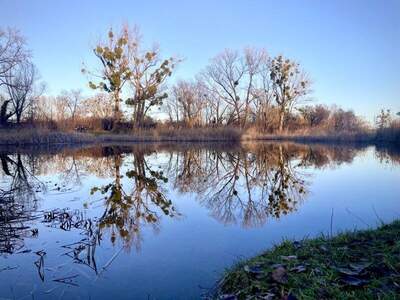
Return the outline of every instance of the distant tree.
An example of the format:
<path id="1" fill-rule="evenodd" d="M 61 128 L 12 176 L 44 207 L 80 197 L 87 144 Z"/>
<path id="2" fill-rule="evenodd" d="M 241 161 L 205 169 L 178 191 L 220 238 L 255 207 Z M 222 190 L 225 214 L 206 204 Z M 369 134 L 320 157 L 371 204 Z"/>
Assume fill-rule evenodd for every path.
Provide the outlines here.
<path id="1" fill-rule="evenodd" d="M 360 130 L 362 123 L 361 119 L 357 117 L 353 111 L 351 110 L 346 111 L 340 108 L 334 111 L 331 116 L 332 129 L 336 132 L 341 132 L 345 131 L 350 132 L 354 132 Z"/>
<path id="2" fill-rule="evenodd" d="M 98 74 L 96 71 L 89 71 L 85 66 L 82 70 L 82 73 L 88 74 L 96 79 L 97 82 L 89 81 L 89 86 L 93 89 L 97 89 L 109 93 L 112 97 L 114 101 L 114 108 L 113 117 L 115 121 L 120 122 L 122 117 L 122 113 L 120 107 L 122 89 L 127 81 L 131 78 L 132 72 L 129 67 L 128 54 L 129 36 L 127 28 L 125 26 L 117 35 L 111 28 L 108 33 L 108 37 L 106 42 L 100 42 L 93 51 L 96 57 L 100 60 L 102 69 Z"/>
<path id="3" fill-rule="evenodd" d="M 382 108 L 380 114 L 376 117 L 376 121 L 375 121 L 378 128 L 381 129 L 388 127 L 389 127 L 392 119 L 391 118 L 391 112 L 388 108 L 386 111 L 383 109 Z"/>
<path id="4" fill-rule="evenodd" d="M 84 110 L 84 114 L 87 116 L 98 118 L 111 118 L 113 114 L 113 100 L 111 96 L 110 98 L 110 95 L 106 93 L 99 93 L 91 97 L 87 98 L 82 101 L 82 109 Z"/>
<path id="5" fill-rule="evenodd" d="M 177 108 L 178 118 L 181 117 L 184 122 L 187 126 L 191 127 L 195 125 L 201 125 L 202 121 L 202 111 L 204 107 L 203 99 L 201 95 L 201 91 L 196 83 L 197 82 L 179 81 L 172 89 L 172 95 L 171 100 L 176 103 L 170 105 Z"/>
<path id="6" fill-rule="evenodd" d="M 305 106 L 299 109 L 299 111 L 303 118 L 307 123 L 307 125 L 311 127 L 315 127 L 321 125 L 324 121 L 329 119 L 330 114 L 330 110 L 326 107 L 323 105 L 318 105 L 314 106 Z"/>
<path id="7" fill-rule="evenodd" d="M 270 60 L 270 77 L 272 81 L 273 94 L 276 103 L 279 108 L 279 131 L 282 131 L 284 127 L 284 121 L 285 117 L 302 98 L 309 93 L 310 82 L 306 77 L 305 73 L 301 70 L 299 64 L 284 57 L 280 55 Z"/>
<path id="8" fill-rule="evenodd" d="M 58 106 L 59 105 L 63 107 L 65 112 L 64 114 L 64 118 L 71 118 L 73 122 L 74 121 L 80 107 L 82 100 L 82 91 L 78 89 L 77 90 L 63 91 L 62 91 L 61 95 L 57 97 Z"/>

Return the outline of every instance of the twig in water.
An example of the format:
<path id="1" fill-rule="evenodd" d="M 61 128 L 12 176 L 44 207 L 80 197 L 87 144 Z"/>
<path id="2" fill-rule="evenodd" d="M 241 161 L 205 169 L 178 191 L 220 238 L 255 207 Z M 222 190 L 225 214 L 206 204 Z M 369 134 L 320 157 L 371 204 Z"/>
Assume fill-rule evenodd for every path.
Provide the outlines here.
<path id="1" fill-rule="evenodd" d="M 97 281 L 97 279 L 106 269 L 116 258 L 120 253 L 122 251 L 123 247 L 121 247 L 110 259 L 102 268 L 98 275 L 96 279 Z"/>
<path id="2" fill-rule="evenodd" d="M 38 270 L 38 273 L 41 280 L 44 281 L 44 257 L 46 254 L 46 252 L 42 250 L 35 252 L 39 257 L 40 258 L 36 261 L 34 263 Z"/>
<path id="3" fill-rule="evenodd" d="M 16 269 L 19 267 L 17 266 L 12 267 L 8 266 L 6 267 L 5 267 L 1 269 L 0 268 L 0 272 L 10 270 Z"/>
<path id="4" fill-rule="evenodd" d="M 71 280 L 79 276 L 78 274 L 70 276 L 69 276 L 61 278 L 55 279 L 53 281 L 66 284 L 69 285 L 76 286 L 80 286 Z"/>

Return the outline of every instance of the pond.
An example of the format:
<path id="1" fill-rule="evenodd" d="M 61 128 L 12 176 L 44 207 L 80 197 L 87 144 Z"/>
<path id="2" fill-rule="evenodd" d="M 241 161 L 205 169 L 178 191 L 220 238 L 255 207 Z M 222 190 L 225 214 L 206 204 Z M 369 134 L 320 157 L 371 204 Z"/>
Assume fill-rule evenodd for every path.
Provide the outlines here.
<path id="1" fill-rule="evenodd" d="M 388 222 L 400 216 L 400 149 L 357 145 L 336 145 L 277 143 L 209 144 L 155 144 L 94 146 L 42 149 L 0 149 L 0 294 L 1 298 L 22 299 L 197 299 L 208 294 L 225 270 L 240 260 L 257 254 L 286 238 L 297 240 L 322 234 L 334 234 L 344 230 L 374 227 L 383 222 Z"/>

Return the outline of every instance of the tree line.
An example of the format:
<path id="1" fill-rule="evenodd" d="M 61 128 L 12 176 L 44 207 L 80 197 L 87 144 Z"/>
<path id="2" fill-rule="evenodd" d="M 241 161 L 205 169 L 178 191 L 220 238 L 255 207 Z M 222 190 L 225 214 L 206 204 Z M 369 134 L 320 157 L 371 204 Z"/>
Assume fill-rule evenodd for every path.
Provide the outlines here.
<path id="1" fill-rule="evenodd" d="M 62 91 L 58 96 L 44 96 L 44 86 L 38 83 L 38 73 L 23 37 L 17 30 L 12 29 L 0 30 L 0 125 L 5 126 L 15 123 L 29 122 L 59 129 L 90 129 L 113 130 L 122 128 L 129 129 L 163 126 L 169 126 L 173 128 L 212 127 L 234 126 L 242 129 L 252 127 L 264 132 L 277 132 L 316 129 L 326 131 L 358 131 L 367 128 L 366 123 L 351 110 L 347 111 L 340 108 L 309 104 L 312 82 L 298 62 L 282 55 L 272 56 L 263 48 L 246 48 L 241 51 L 226 49 L 211 59 L 208 65 L 191 80 L 180 80 L 169 86 L 167 84 L 176 67 L 182 60 L 175 57 L 164 58 L 161 54 L 159 47 L 144 48 L 139 30 L 125 25 L 119 30 L 110 29 L 105 39 L 97 44 L 92 51 L 98 62 L 96 66 L 83 65 L 82 72 L 87 78 L 89 88 L 99 93 L 85 98 L 81 90 Z M 376 119 L 377 127 L 389 127 L 394 119 L 390 112 L 382 111 Z M 154 111 L 161 111 L 164 118 L 154 119 Z"/>

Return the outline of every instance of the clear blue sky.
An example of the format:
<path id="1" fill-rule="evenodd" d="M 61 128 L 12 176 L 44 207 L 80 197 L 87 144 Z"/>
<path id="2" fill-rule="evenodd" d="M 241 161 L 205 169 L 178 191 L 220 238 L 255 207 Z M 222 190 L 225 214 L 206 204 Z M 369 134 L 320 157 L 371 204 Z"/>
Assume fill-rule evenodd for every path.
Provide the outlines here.
<path id="1" fill-rule="evenodd" d="M 316 1 L 255 1 L 250 0 L 224 1 L 211 0 L 193 1 L 169 1 L 165 0 L 137 1 L 119 1 L 115 0 L 101 1 L 66 0 L 62 1 L 40 0 L 0 0 L 0 27 L 16 27 L 25 35 L 43 80 L 47 82 L 49 94 L 55 94 L 64 89 L 81 88 L 88 92 L 85 78 L 80 72 L 82 62 L 93 63 L 91 49 L 98 39 L 104 36 L 110 26 L 118 26 L 125 22 L 139 25 L 146 43 L 158 42 L 164 55 L 177 55 L 186 58 L 177 71 L 176 78 L 191 78 L 207 64 L 209 59 L 225 48 L 241 49 L 247 46 L 265 47 L 272 56 L 281 53 L 300 62 L 314 82 L 313 97 L 317 102 L 329 104 L 336 103 L 345 108 L 351 108 L 371 121 L 381 107 L 390 108 L 394 111 L 400 111 L 400 0 Z"/>

